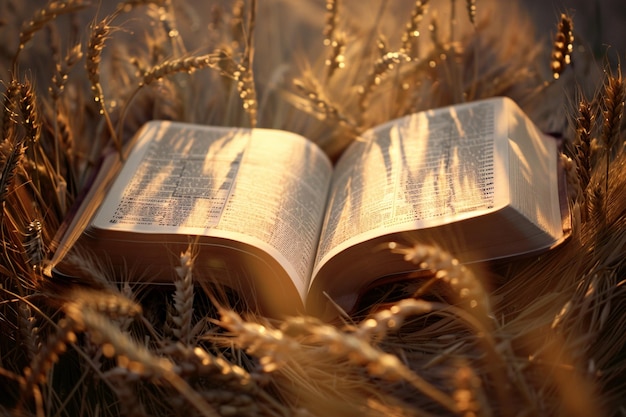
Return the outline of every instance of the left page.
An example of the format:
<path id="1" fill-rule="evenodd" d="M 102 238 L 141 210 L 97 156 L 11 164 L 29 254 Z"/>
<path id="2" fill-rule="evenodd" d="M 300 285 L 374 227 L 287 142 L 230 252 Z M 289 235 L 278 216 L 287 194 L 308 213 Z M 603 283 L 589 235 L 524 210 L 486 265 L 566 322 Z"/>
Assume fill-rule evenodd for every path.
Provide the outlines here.
<path id="1" fill-rule="evenodd" d="M 317 146 L 299 135 L 279 130 L 212 127 L 169 122 L 151 122 L 142 133 L 144 140 L 140 139 L 92 222 L 91 227 L 103 230 L 150 234 L 150 233 L 206 236 L 233 240 L 257 247 L 275 259 L 288 273 L 301 296 L 306 292 L 322 222 L 332 168 L 329 160 Z"/>

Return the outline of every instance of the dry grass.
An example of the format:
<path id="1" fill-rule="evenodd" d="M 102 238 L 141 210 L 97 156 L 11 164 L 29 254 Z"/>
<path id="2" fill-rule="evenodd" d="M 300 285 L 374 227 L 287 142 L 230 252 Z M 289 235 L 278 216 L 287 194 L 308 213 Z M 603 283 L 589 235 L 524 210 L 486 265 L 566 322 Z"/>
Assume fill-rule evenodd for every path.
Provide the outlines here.
<path id="1" fill-rule="evenodd" d="M 3 241 L 0 268 L 0 413 L 25 416 L 126 415 L 326 416 L 531 415 L 624 415 L 626 298 L 626 167 L 624 112 L 625 87 L 620 68 L 605 68 L 584 53 L 574 35 L 572 16 L 566 13 L 555 24 L 556 39 L 538 40 L 523 10 L 511 12 L 511 3 L 467 1 L 463 10 L 453 1 L 384 2 L 351 0 L 318 2 L 289 0 L 188 2 L 172 0 L 92 4 L 75 0 L 40 2 L 36 11 L 16 0 L 3 3 L 0 47 L 2 103 L 0 154 L 0 233 Z M 471 269 L 458 263 L 447 249 L 422 245 L 389 248 L 431 274 L 375 294 L 363 312 L 333 324 L 302 315 L 276 322 L 249 311 L 235 292 L 214 285 L 194 286 L 194 244 L 172 265 L 173 286 L 162 288 L 129 284 L 135 271 L 116 277 L 102 260 L 82 257 L 86 286 L 61 286 L 41 276 L 41 266 L 51 255 L 51 242 L 102 153 L 111 147 L 120 149 L 144 122 L 158 118 L 227 126 L 255 126 L 291 130 L 313 139 L 334 159 L 362 131 L 383 121 L 427 108 L 504 94 L 518 101 L 543 130 L 563 133 L 575 231 L 569 243 L 543 256 Z"/>

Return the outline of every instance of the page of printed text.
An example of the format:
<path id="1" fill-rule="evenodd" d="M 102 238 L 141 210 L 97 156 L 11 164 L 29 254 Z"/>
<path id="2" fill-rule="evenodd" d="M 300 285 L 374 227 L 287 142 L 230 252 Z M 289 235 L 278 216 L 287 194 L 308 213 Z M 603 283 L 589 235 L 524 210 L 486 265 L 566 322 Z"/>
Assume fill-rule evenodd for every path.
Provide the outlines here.
<path id="1" fill-rule="evenodd" d="M 302 295 L 307 289 L 322 221 L 332 168 L 328 159 L 316 145 L 298 135 L 278 130 L 222 128 L 164 122 L 153 122 L 146 127 L 136 147 L 113 186 L 92 224 L 103 229 L 150 233 L 204 235 L 233 239 L 256 246 L 272 255 L 289 273 Z"/>
<path id="2" fill-rule="evenodd" d="M 359 143 L 353 144 L 343 156 L 335 169 L 327 213 L 318 251 L 314 274 L 331 257 L 350 246 L 381 235 L 435 226 L 488 212 L 501 202 L 495 191 L 497 187 L 509 190 L 506 178 L 495 174 L 507 171 L 493 155 L 499 150 L 494 146 L 494 137 L 500 134 L 506 136 L 496 122 L 502 113 L 500 106 L 486 100 L 466 105 L 418 113 L 395 120 L 366 132 Z"/>

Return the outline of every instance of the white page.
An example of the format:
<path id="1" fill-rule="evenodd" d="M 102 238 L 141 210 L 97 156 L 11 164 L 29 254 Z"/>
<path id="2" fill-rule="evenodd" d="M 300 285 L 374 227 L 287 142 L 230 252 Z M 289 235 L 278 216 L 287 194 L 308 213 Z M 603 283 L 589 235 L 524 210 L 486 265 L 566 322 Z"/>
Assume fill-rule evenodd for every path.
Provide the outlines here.
<path id="1" fill-rule="evenodd" d="M 506 121 L 501 98 L 414 114 L 390 122 L 366 132 L 360 142 L 352 145 L 342 157 L 335 170 L 326 218 L 320 241 L 314 274 L 333 256 L 353 245 L 386 234 L 436 226 L 495 211 L 509 203 Z"/>
<path id="2" fill-rule="evenodd" d="M 299 135 L 279 130 L 223 128 L 164 122 L 154 122 L 147 125 L 143 134 L 92 222 L 93 226 L 103 229 L 144 233 L 200 235 L 233 239 L 258 247 L 272 256 L 285 268 L 303 297 L 307 288 L 324 211 L 326 198 L 332 169 L 329 160 L 317 146 Z"/>

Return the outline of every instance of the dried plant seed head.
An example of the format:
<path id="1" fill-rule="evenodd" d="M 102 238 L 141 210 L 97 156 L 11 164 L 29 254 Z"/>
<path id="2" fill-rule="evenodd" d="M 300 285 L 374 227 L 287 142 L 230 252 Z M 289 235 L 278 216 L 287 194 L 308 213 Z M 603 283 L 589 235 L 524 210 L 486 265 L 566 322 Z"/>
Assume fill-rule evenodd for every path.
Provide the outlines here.
<path id="1" fill-rule="evenodd" d="M 31 147 L 40 139 L 42 122 L 41 121 L 34 89 L 29 80 L 25 80 L 21 85 L 20 102 L 20 110 L 22 114 L 23 126 L 25 130 L 26 137 Z"/>
<path id="2" fill-rule="evenodd" d="M 411 58 L 402 51 L 396 52 L 387 52 L 376 61 L 365 82 L 358 88 L 359 100 L 359 107 L 363 113 L 366 111 L 369 105 L 369 100 L 374 90 L 380 86 L 385 75 L 394 69 L 399 64 L 403 62 L 410 62 Z"/>
<path id="3" fill-rule="evenodd" d="M 174 326 L 172 329 L 173 334 L 183 343 L 189 346 L 192 335 L 192 322 L 194 294 L 194 288 L 192 275 L 193 269 L 194 257 L 192 253 L 193 249 L 191 245 L 187 250 L 180 255 L 180 265 L 176 267 L 175 291 L 173 295 L 174 307 L 171 317 Z"/>
<path id="4" fill-rule="evenodd" d="M 28 264 L 37 272 L 40 268 L 45 258 L 45 247 L 42 234 L 43 228 L 42 224 L 38 219 L 34 219 L 29 224 L 24 235 L 23 244 Z"/>
<path id="5" fill-rule="evenodd" d="M 25 22 L 20 33 L 19 48 L 20 52 L 32 38 L 36 32 L 38 32 L 59 15 L 74 12 L 86 6 L 82 0 L 66 0 L 64 1 L 50 1 L 44 8 L 38 9 L 30 20 Z"/>
<path id="6" fill-rule="evenodd" d="M 199 69 L 210 67 L 217 68 L 218 62 L 218 57 L 213 54 L 195 56 L 175 59 L 167 61 L 148 69 L 143 72 L 142 79 L 139 86 L 147 85 L 166 77 L 178 73 L 185 72 L 190 74 Z"/>
<path id="7" fill-rule="evenodd" d="M 592 128 L 595 123 L 595 115 L 591 103 L 584 98 L 579 101 L 578 110 L 576 121 L 576 138 L 575 142 L 576 154 L 576 164 L 581 190 L 585 191 L 590 180 L 592 169 L 592 156 L 591 152 Z"/>
<path id="8" fill-rule="evenodd" d="M 602 102 L 602 115 L 603 119 L 602 130 L 602 141 L 607 153 L 611 156 L 615 154 L 616 146 L 618 142 L 624 110 L 624 103 L 626 96 L 626 87 L 621 76 L 621 69 L 618 69 L 617 75 L 609 74 L 604 87 L 604 94 Z"/>
<path id="9" fill-rule="evenodd" d="M 307 110 L 316 117 L 321 120 L 343 124 L 350 126 L 355 126 L 355 122 L 341 111 L 338 106 L 331 102 L 321 90 L 321 85 L 315 80 L 310 77 L 305 80 L 295 79 L 293 83 L 296 90 L 304 99 L 308 103 Z"/>
<path id="10" fill-rule="evenodd" d="M 323 31 L 324 41 L 324 45 L 328 46 L 332 46 L 332 44 L 335 39 L 335 32 L 337 28 L 338 24 L 339 12 L 339 0 L 326 0 L 326 14 L 325 25 Z"/>
<path id="11" fill-rule="evenodd" d="M 608 74 L 604 89 L 604 95 L 602 103 L 602 115 L 603 119 L 602 130 L 602 140 L 606 157 L 605 162 L 606 167 L 605 178 L 604 203 L 608 204 L 611 198 L 608 196 L 609 182 L 610 164 L 617 152 L 623 145 L 623 140 L 619 140 L 621 132 L 621 124 L 624 111 L 624 103 L 626 96 L 626 88 L 621 75 L 621 68 L 618 67 L 618 75 Z"/>
<path id="12" fill-rule="evenodd" d="M 405 30 L 402 36 L 402 43 L 401 50 L 403 53 L 410 54 L 414 48 L 413 45 L 420 35 L 419 29 L 419 25 L 428 8 L 428 0 L 416 0 L 414 8 L 412 12 L 410 21 L 406 25 Z M 412 56 L 416 56 L 417 55 L 416 51 L 413 51 Z"/>
<path id="13" fill-rule="evenodd" d="M 0 176 L 0 207 L 3 206 L 14 184 L 16 173 L 23 161 L 26 149 L 25 143 L 23 139 L 19 139 L 12 137 L 7 137 L 0 145 L 0 165 L 1 169 Z M 4 213 L 4 209 L 3 208 L 0 212 L 0 217 L 1 219 Z"/>
<path id="14" fill-rule="evenodd" d="M 237 48 L 243 43 L 244 39 L 244 18 L 245 2 L 242 0 L 238 0 L 233 2 L 232 11 L 232 17 L 230 22 L 231 28 L 231 33 L 233 41 L 233 47 Z"/>
<path id="15" fill-rule="evenodd" d="M 23 386 L 24 397 L 28 398 L 33 392 L 34 385 L 42 383 L 46 381 L 48 372 L 59 359 L 59 355 L 66 351 L 66 344 L 76 342 L 75 327 L 73 321 L 64 318 L 58 321 L 55 333 L 50 336 L 37 355 L 32 359 L 30 364 L 24 371 L 26 378 L 26 382 Z"/>
<path id="16" fill-rule="evenodd" d="M 237 70 L 234 75 L 237 83 L 237 88 L 242 104 L 244 110 L 249 116 L 251 127 L 255 127 L 257 122 L 257 115 L 258 105 L 255 84 L 254 86 L 253 71 L 249 65 L 239 65 Z"/>
<path id="17" fill-rule="evenodd" d="M 328 58 L 326 59 L 325 64 L 327 67 L 327 78 L 331 78 L 337 69 L 343 69 L 345 66 L 345 60 L 346 38 L 343 33 L 339 33 L 335 39 L 331 43 L 331 52 Z"/>
<path id="18" fill-rule="evenodd" d="M 27 302 L 20 302 L 18 306 L 18 322 L 23 345 L 26 347 L 26 352 L 28 356 L 28 359 L 32 361 L 40 351 L 41 347 L 41 342 L 39 336 L 39 329 L 36 325 L 36 319 L 32 314 L 30 306 Z"/>
<path id="19" fill-rule="evenodd" d="M 53 100 L 58 100 L 65 90 L 65 88 L 69 78 L 69 72 L 83 57 L 82 45 L 78 43 L 69 49 L 65 57 L 61 62 L 56 64 L 56 70 L 52 77 L 52 84 L 49 88 L 49 91 Z"/>
<path id="20" fill-rule="evenodd" d="M 96 101 L 101 102 L 103 94 L 101 85 L 100 84 L 100 68 L 99 68 L 106 39 L 109 37 L 112 29 L 110 25 L 111 17 L 107 17 L 96 24 L 92 24 L 87 49 L 87 53 L 85 65 L 87 72 L 88 78 L 91 83 L 91 87 Z"/>
<path id="21" fill-rule="evenodd" d="M 469 20 L 474 26 L 476 23 L 475 18 L 476 20 L 476 0 L 466 0 L 466 2 Z"/>
<path id="22" fill-rule="evenodd" d="M 554 79 L 558 79 L 566 68 L 571 62 L 571 55 L 573 51 L 574 36 L 573 31 L 573 21 L 568 15 L 563 13 L 558 24 L 557 31 L 553 45 L 551 67 Z"/>
<path id="23" fill-rule="evenodd" d="M 7 88 L 4 94 L 3 103 L 2 132 L 2 140 L 8 139 L 12 134 L 18 121 L 18 105 L 20 97 L 21 85 L 15 78 L 13 78 Z"/>

